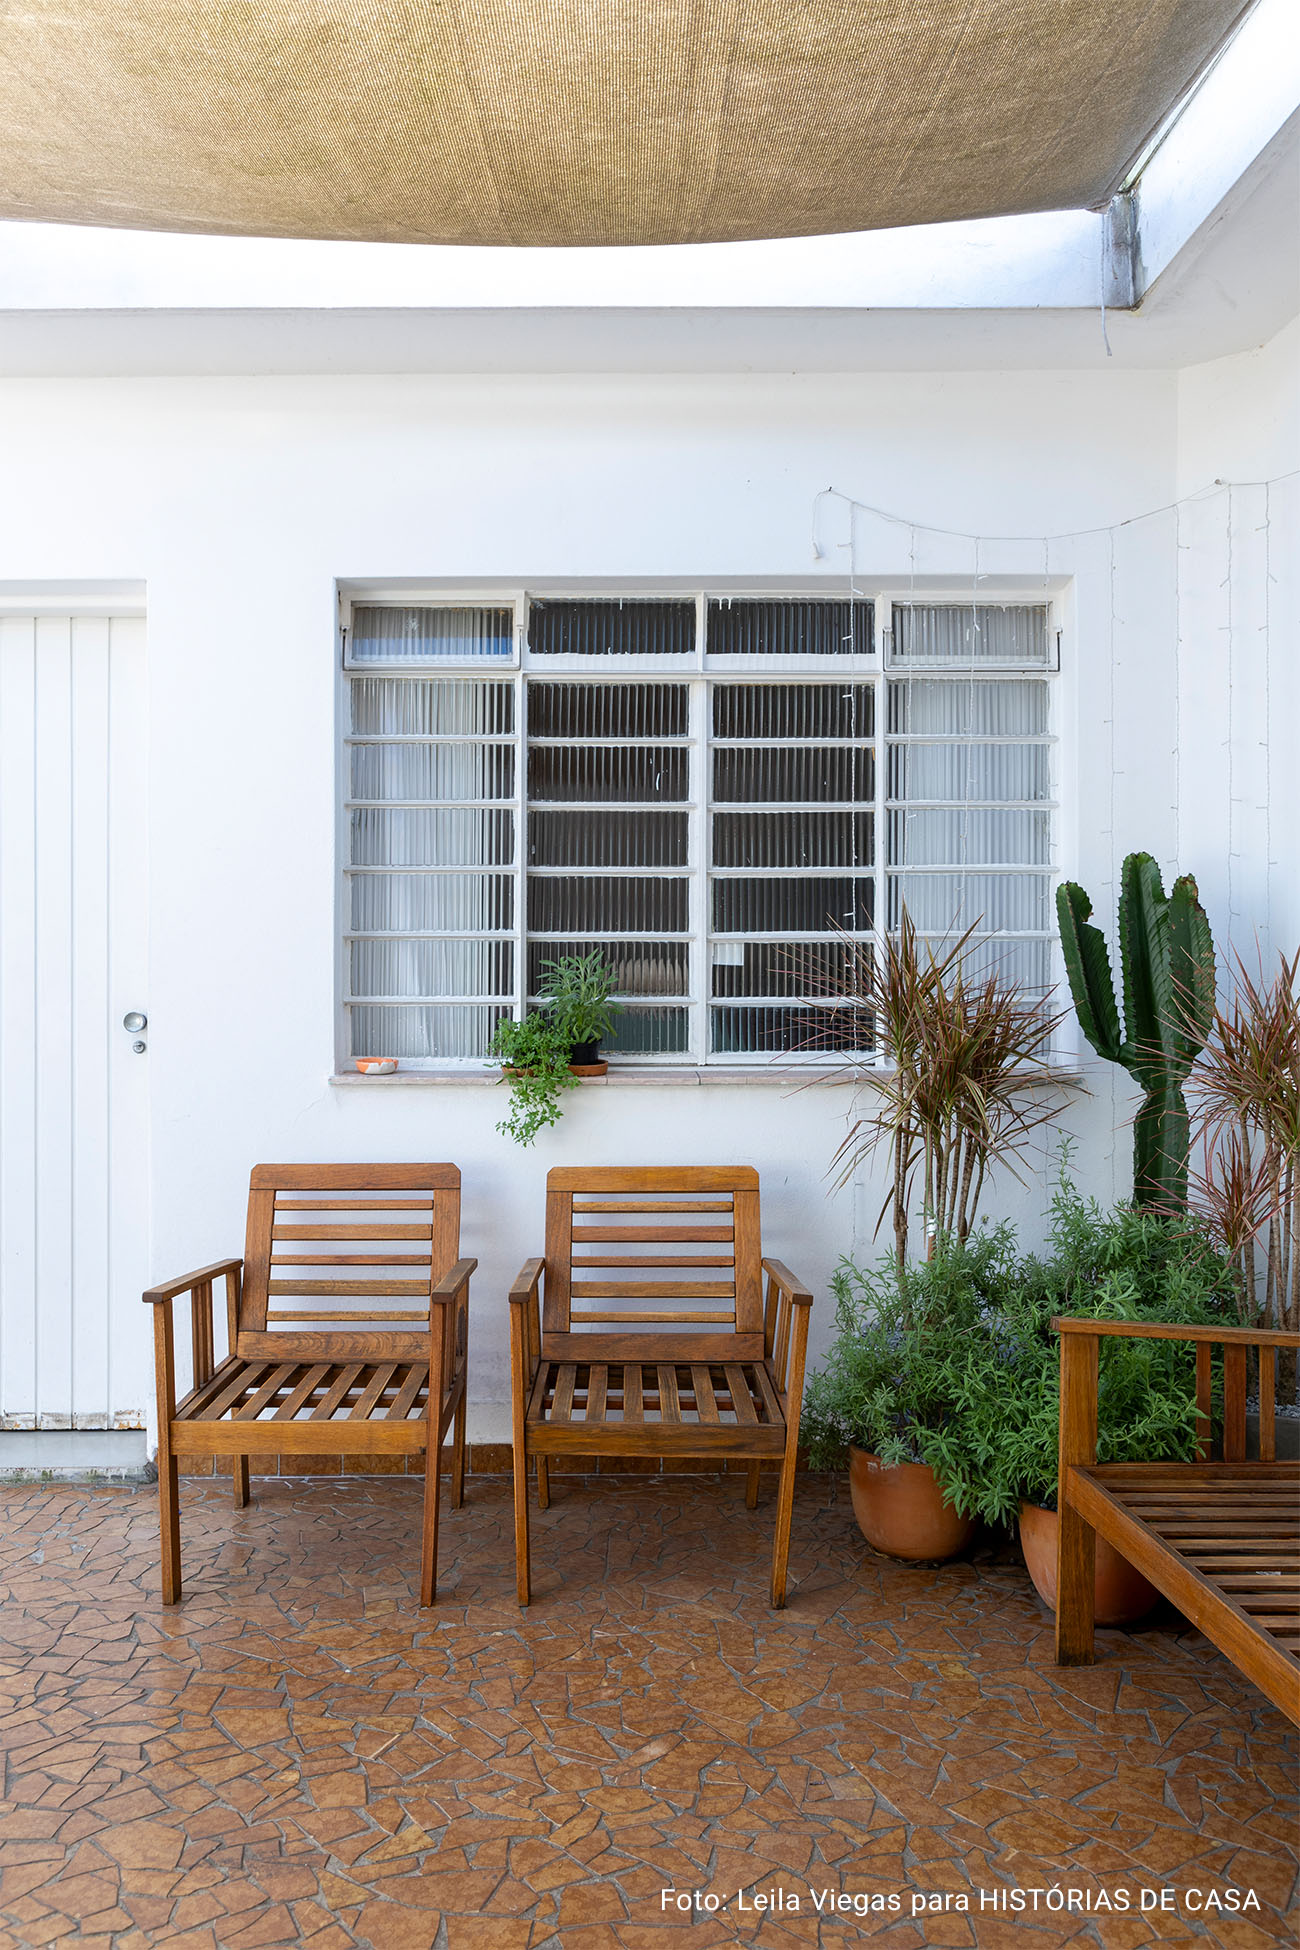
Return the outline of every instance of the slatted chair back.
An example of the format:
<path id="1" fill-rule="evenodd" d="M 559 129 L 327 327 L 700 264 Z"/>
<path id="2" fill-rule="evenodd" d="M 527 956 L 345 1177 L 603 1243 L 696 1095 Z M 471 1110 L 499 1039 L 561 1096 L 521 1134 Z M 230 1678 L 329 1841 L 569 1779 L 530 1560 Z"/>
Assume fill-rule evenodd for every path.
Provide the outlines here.
<path id="1" fill-rule="evenodd" d="M 457 1261 L 459 1233 L 460 1173 L 454 1165 L 270 1165 L 257 1165 L 251 1173 L 244 1272 L 230 1343 L 240 1357 L 418 1361 L 428 1359 L 431 1289 Z M 458 1339 L 464 1332 L 463 1316 L 458 1315 Z"/>
<path id="2" fill-rule="evenodd" d="M 701 1360 L 762 1360 L 764 1337 L 758 1174 L 752 1168 L 556 1168 L 548 1174 L 546 1260 L 540 1352 L 549 1360 L 683 1359 L 685 1349 Z"/>

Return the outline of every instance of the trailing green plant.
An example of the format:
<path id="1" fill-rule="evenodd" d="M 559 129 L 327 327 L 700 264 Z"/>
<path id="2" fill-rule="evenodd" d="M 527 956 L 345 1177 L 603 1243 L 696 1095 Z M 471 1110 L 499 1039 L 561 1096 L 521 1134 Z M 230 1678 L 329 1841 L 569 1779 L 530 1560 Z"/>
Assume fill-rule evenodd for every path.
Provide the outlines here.
<path id="1" fill-rule="evenodd" d="M 1118 918 L 1124 1007 L 1123 1034 L 1105 938 L 1090 922 L 1092 904 L 1081 886 L 1067 881 L 1057 891 L 1058 924 L 1071 992 L 1083 1033 L 1098 1055 L 1127 1069 L 1144 1094 L 1134 1122 L 1134 1201 L 1141 1207 L 1169 1211 L 1187 1207 L 1190 1130 L 1183 1085 L 1208 1034 L 1214 1010 L 1215 962 L 1211 930 L 1190 874 L 1176 880 L 1166 898 L 1158 865 L 1149 853 L 1132 853 L 1123 862 Z"/>
<path id="2" fill-rule="evenodd" d="M 522 1146 L 530 1145 L 541 1130 L 558 1122 L 561 1113 L 560 1092 L 578 1086 L 569 1066 L 570 1040 L 549 1016 L 535 1012 L 520 1022 L 505 1018 L 498 1023 L 489 1051 L 502 1063 L 510 1090 L 510 1109 L 496 1129 Z"/>
<path id="3" fill-rule="evenodd" d="M 610 999 L 617 982 L 614 970 L 598 948 L 584 955 L 570 955 L 542 961 L 539 994 L 557 1031 L 571 1045 L 602 1041 L 608 1034 L 621 1006 Z"/>
<path id="4" fill-rule="evenodd" d="M 1058 1100 L 1041 1092 L 1053 1079 L 1044 1057 L 1061 1016 L 1022 986 L 995 972 L 981 978 L 969 973 L 966 958 L 979 922 L 944 948 L 921 942 L 905 909 L 896 932 L 871 946 L 844 935 L 843 1003 L 856 1019 L 872 1023 L 876 1053 L 887 1061 L 862 1078 L 871 1090 L 872 1110 L 855 1121 L 832 1161 L 839 1185 L 848 1181 L 865 1158 L 883 1145 L 890 1160 L 890 1187 L 876 1224 L 891 1214 L 896 1258 L 901 1267 L 907 1256 L 910 1214 L 918 1199 L 926 1229 L 968 1239 L 990 1171 L 1002 1165 L 1015 1175 L 1029 1135 L 1056 1114 Z"/>
<path id="5" fill-rule="evenodd" d="M 844 1260 L 834 1277 L 838 1332 L 825 1363 L 809 1382 L 801 1426 L 815 1467 L 835 1466 L 853 1443 L 890 1463 L 923 1462 L 931 1466 L 946 1500 L 962 1514 L 998 1524 L 1013 1517 L 1022 1499 L 1053 1505 L 1056 1497 L 1059 1400 L 1059 1341 L 1050 1324 L 1057 1315 L 1199 1323 L 1220 1319 L 1232 1306 L 1232 1270 L 1201 1226 L 1120 1205 L 1109 1213 L 1079 1195 L 1063 1172 L 1051 1209 L 1050 1250 L 1042 1257 L 1019 1255 L 1010 1226 L 981 1227 L 965 1241 L 940 1234 L 930 1261 L 900 1264 L 892 1254 L 866 1269 Z M 1198 1443 L 1194 1350 L 1179 1342 L 1113 1340 L 1104 1343 L 1100 1360 L 1098 1458 L 1188 1459 Z"/>

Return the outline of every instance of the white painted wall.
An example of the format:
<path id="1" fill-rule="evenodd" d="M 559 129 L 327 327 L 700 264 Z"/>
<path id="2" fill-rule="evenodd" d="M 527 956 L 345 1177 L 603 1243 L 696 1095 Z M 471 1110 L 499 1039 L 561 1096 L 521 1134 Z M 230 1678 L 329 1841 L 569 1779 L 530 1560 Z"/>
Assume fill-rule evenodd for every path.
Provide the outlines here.
<path id="1" fill-rule="evenodd" d="M 465 1173 L 464 1250 L 477 1254 L 471 1394 L 479 1439 L 499 1434 L 506 1391 L 505 1285 L 522 1258 L 540 1245 L 544 1171 L 557 1161 L 753 1161 L 763 1173 L 768 1243 L 822 1292 L 838 1254 L 866 1241 L 883 1188 L 828 1198 L 824 1176 L 846 1109 L 838 1094 L 763 1084 L 613 1085 L 580 1093 L 555 1136 L 522 1155 L 494 1132 L 502 1094 L 480 1085 L 333 1088 L 334 580 L 351 577 L 721 577 L 809 575 L 812 498 L 828 484 L 940 528 L 1029 537 L 1095 529 L 1174 501 L 1183 457 L 1243 393 L 1263 397 L 1276 374 L 1265 359 L 1254 376 L 1200 388 L 1168 372 L 885 373 L 845 377 L 369 378 L 28 381 L 0 387 L 0 580 L 141 576 L 148 584 L 152 809 L 150 982 L 154 1269 L 160 1278 L 239 1247 L 247 1170 L 256 1159 L 454 1158 Z M 1188 776 L 1189 643 L 1205 658 L 1211 624 L 1176 599 L 1176 517 L 1166 514 L 1111 534 L 981 546 L 985 574 L 1071 577 L 1074 620 L 1062 685 L 1066 790 L 1061 862 L 1110 913 L 1121 854 L 1140 845 L 1203 874 L 1219 924 L 1226 890 L 1214 818 L 1195 826 L 1185 802 L 1225 779 L 1222 712 L 1204 726 L 1195 779 Z M 973 548 L 860 516 L 855 530 L 861 572 L 920 574 L 970 579 Z M 1069 1106 L 1084 1182 L 1105 1198 L 1128 1187 L 1128 1138 L 1112 1136 L 1115 1083 L 1106 1070 Z M 1039 1228 L 1043 1194 L 1006 1183 L 991 1203 Z M 1273 877 L 1273 918 L 1298 933 L 1287 860 Z M 843 515 L 827 514 L 827 588 L 845 571 Z M 1260 699 L 1231 734 L 1244 755 L 1261 737 Z M 1258 870 L 1233 895 L 1244 928 L 1258 913 Z M 141 1317 L 136 1351 L 142 1401 L 150 1374 Z M 813 1320 L 819 1344 L 831 1325 L 824 1297 Z"/>

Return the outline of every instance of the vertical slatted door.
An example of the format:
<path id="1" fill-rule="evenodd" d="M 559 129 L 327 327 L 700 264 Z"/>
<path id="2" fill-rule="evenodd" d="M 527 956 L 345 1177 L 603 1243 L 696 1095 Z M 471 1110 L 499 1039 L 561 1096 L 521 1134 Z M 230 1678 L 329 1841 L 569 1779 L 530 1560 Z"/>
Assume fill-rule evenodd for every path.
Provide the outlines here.
<path id="1" fill-rule="evenodd" d="M 147 1055 L 135 1055 L 121 1017 L 145 1009 L 144 624 L 128 617 L 0 616 L 0 1428 L 143 1427 L 151 1388 L 146 1332 L 137 1298 L 147 1279 Z"/>

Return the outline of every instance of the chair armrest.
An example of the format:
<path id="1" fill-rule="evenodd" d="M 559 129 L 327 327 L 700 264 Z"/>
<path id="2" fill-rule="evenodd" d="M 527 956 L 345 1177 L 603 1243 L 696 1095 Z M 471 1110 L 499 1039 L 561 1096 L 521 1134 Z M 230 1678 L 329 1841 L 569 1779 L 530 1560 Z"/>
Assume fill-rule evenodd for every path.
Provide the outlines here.
<path id="1" fill-rule="evenodd" d="M 766 1258 L 761 1262 L 763 1270 L 779 1289 L 797 1306 L 810 1307 L 813 1300 L 812 1291 L 802 1282 L 780 1261 Z"/>
<path id="2" fill-rule="evenodd" d="M 145 1291 L 142 1296 L 143 1302 L 157 1306 L 169 1301 L 178 1295 L 191 1291 L 197 1286 L 208 1284 L 220 1276 L 241 1271 L 243 1262 L 241 1258 L 229 1258 L 211 1264 L 170 1283 L 157 1286 Z"/>
<path id="3" fill-rule="evenodd" d="M 545 1265 L 545 1258 L 537 1257 L 529 1260 L 525 1263 L 510 1290 L 508 1297 L 511 1305 L 524 1305 L 536 1295 Z"/>
<path id="4" fill-rule="evenodd" d="M 442 1278 L 432 1287 L 431 1302 L 447 1305 L 453 1303 L 468 1284 L 471 1275 L 478 1265 L 477 1258 L 462 1258 L 455 1263 Z"/>

